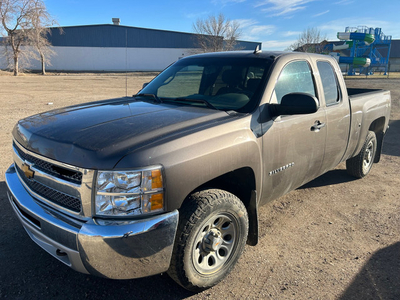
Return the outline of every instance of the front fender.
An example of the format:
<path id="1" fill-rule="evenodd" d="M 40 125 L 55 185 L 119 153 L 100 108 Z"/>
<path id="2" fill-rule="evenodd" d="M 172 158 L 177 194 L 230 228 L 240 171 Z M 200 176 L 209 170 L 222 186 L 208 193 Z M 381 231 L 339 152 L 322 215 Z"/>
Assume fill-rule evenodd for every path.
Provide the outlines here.
<path id="1" fill-rule="evenodd" d="M 251 116 L 244 116 L 216 126 L 187 134 L 152 147 L 147 147 L 126 156 L 115 167 L 125 169 L 134 166 L 160 164 L 164 166 L 165 182 L 165 191 L 167 210 L 171 211 L 179 208 L 186 197 L 194 190 L 206 182 L 240 168 L 247 167 L 253 170 L 256 180 L 256 188 L 258 196 L 261 183 L 261 143 L 250 129 Z"/>

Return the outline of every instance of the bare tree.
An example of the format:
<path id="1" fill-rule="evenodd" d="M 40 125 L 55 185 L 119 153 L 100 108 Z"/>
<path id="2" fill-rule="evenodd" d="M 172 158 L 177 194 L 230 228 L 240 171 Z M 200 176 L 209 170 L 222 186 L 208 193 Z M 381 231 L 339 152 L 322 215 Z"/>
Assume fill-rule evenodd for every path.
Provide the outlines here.
<path id="1" fill-rule="evenodd" d="M 50 35 L 51 31 L 49 27 L 57 23 L 50 15 L 47 11 L 46 7 L 42 1 L 35 1 L 35 11 L 32 16 L 32 28 L 29 33 L 29 39 L 31 43 L 35 48 L 40 58 L 41 64 L 41 71 L 42 75 L 45 75 L 46 61 L 50 57 L 56 53 L 50 48 L 51 44 L 48 39 L 48 35 Z M 46 62 L 49 64 L 51 63 L 48 61 Z M 62 29 L 59 30 L 62 32 Z"/>
<path id="2" fill-rule="evenodd" d="M 326 35 L 321 34 L 319 29 L 312 27 L 314 28 L 308 28 L 302 32 L 299 36 L 297 41 L 289 46 L 289 47 L 285 49 L 291 51 L 306 52 L 315 53 L 319 53 L 322 51 L 324 42 L 327 38 Z"/>
<path id="3" fill-rule="evenodd" d="M 2 26 L 7 35 L 6 40 L 7 45 L 5 48 L 8 53 L 9 45 L 12 49 L 12 57 L 14 68 L 14 75 L 17 76 L 19 68 L 19 59 L 21 52 L 21 48 L 27 39 L 26 34 L 26 30 L 28 29 L 31 10 L 31 3 L 26 3 L 22 1 L 14 0 L 2 0 L 0 3 L 0 15 Z M 9 59 L 8 54 L 6 59 Z"/>
<path id="4" fill-rule="evenodd" d="M 204 52 L 208 52 L 229 51 L 234 49 L 236 44 L 237 44 L 237 40 L 240 36 L 240 24 L 236 21 L 232 21 L 228 19 L 221 13 L 217 17 L 211 16 L 206 19 L 197 19 L 196 23 L 193 24 L 193 29 L 197 35 L 197 41 L 198 45 Z"/>
<path id="5" fill-rule="evenodd" d="M 45 54 L 45 45 L 48 46 L 46 29 L 44 27 L 48 25 L 47 20 L 50 20 L 50 16 L 47 12 L 46 8 L 42 0 L 0 0 L 0 16 L 3 32 L 6 32 L 6 54 L 11 65 L 15 76 L 19 73 L 20 67 L 19 63 L 20 59 L 26 62 L 32 58 L 35 59 L 39 57 L 29 46 L 34 46 L 40 55 L 44 58 Z"/>

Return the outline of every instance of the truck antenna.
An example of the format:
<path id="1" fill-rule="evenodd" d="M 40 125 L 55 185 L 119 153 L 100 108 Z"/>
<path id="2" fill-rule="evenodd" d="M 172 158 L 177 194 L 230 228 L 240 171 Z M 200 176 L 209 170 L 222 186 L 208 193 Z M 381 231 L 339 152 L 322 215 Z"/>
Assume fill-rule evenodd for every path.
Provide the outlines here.
<path id="1" fill-rule="evenodd" d="M 128 95 L 128 41 L 127 32 L 127 28 L 125 28 L 125 37 L 126 41 L 125 58 L 126 67 L 125 74 L 125 82 L 126 98 Z"/>

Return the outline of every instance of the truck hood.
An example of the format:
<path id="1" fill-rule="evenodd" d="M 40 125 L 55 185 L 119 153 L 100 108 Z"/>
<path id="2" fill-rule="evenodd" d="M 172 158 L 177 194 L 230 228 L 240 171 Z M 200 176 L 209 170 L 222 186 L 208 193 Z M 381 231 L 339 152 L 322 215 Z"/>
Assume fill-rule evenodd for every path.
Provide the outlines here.
<path id="1" fill-rule="evenodd" d="M 212 126 L 231 118 L 226 112 L 191 106 L 183 106 L 168 104 L 155 104 L 137 101 L 133 98 L 120 98 L 90 103 L 54 110 L 36 115 L 20 120 L 14 128 L 13 133 L 14 138 L 24 147 L 36 153 L 52 159 L 83 168 L 98 169 L 112 169 L 122 157 L 152 143 L 159 144 L 164 140 L 180 136 L 185 132 L 195 131 Z"/>

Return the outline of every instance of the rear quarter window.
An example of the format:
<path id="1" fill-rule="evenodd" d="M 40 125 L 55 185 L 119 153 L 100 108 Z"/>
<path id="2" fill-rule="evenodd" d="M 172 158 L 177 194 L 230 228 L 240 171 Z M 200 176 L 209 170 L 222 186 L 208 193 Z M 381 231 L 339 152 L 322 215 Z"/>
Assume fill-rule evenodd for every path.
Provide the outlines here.
<path id="1" fill-rule="evenodd" d="M 336 76 L 332 67 L 330 63 L 328 62 L 322 61 L 318 61 L 317 64 L 318 70 L 321 78 L 326 106 L 337 104 L 340 100 L 338 89 L 337 80 Z"/>

